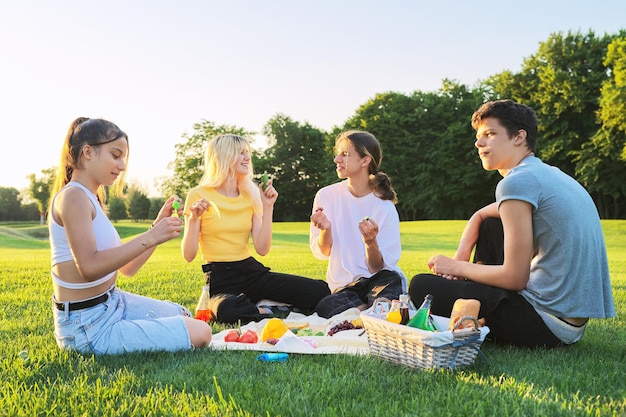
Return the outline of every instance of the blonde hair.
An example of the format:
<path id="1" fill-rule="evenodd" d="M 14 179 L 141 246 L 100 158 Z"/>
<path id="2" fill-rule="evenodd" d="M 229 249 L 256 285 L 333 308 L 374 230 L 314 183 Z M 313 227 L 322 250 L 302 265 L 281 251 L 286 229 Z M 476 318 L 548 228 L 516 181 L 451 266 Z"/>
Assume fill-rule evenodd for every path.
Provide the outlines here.
<path id="1" fill-rule="evenodd" d="M 240 136 L 232 134 L 222 134 L 210 140 L 206 149 L 204 157 L 204 164 L 205 170 L 203 175 L 200 180 L 199 185 L 206 187 L 215 188 L 219 187 L 230 178 L 236 176 L 236 165 L 238 157 L 243 150 L 250 151 L 249 142 L 244 138 Z M 251 199 L 255 215 L 262 216 L 263 211 L 260 193 L 257 186 L 253 181 L 253 167 L 250 160 L 248 174 L 244 176 L 237 176 L 237 186 L 240 194 L 247 196 Z"/>

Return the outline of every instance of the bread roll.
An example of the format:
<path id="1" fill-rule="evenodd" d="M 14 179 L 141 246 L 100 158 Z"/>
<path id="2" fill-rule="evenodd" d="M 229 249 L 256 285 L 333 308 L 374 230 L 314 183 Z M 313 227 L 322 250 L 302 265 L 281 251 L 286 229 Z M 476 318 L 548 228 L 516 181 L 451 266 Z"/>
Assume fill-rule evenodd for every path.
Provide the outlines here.
<path id="1" fill-rule="evenodd" d="M 451 314 L 449 326 L 448 330 L 452 330 L 459 319 L 465 316 L 469 316 L 478 319 L 481 304 L 479 300 L 473 299 L 457 299 L 454 304 Z M 474 322 L 470 320 L 464 320 L 457 328 L 457 330 L 467 327 L 474 327 Z"/>

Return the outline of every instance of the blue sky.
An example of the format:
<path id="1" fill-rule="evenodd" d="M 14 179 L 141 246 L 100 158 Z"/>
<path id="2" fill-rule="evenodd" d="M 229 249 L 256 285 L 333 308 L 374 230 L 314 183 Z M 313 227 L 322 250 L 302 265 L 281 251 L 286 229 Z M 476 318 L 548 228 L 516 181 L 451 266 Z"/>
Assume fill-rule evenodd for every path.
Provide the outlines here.
<path id="1" fill-rule="evenodd" d="M 326 130 L 343 123 L 362 104 L 379 92 L 436 91 L 445 77 L 470 85 L 506 69 L 518 71 L 523 63 L 551 33 L 593 30 L 597 36 L 626 29 L 626 3 L 622 0 L 527 0 L 522 2 L 446 0 L 314 1 L 236 1 L 92 0 L 88 1 L 0 0 L 0 107 L 2 147 L 7 168 L 0 175 L 0 185 L 22 189 L 28 186 L 27 175 L 57 165 L 63 139 L 71 121 L 78 116 L 107 118 L 120 126 L 129 135 L 131 152 L 128 179 L 155 196 L 154 180 L 171 174 L 166 165 L 174 159 L 174 144 L 183 142 L 181 136 L 204 118 L 219 124 L 233 124 L 257 132 L 277 112 Z"/>

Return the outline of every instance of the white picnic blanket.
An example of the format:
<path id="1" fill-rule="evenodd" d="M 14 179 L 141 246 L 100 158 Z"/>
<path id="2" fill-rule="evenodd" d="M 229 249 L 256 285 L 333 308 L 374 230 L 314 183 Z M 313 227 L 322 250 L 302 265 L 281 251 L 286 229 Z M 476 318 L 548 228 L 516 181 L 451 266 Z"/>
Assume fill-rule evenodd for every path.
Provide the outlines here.
<path id="1" fill-rule="evenodd" d="M 308 316 L 298 313 L 291 313 L 283 320 L 287 326 L 292 328 L 301 327 L 306 324 L 314 331 L 323 331 L 326 336 L 298 336 L 290 331 L 284 334 L 274 346 L 261 340 L 262 331 L 269 318 L 258 322 L 251 322 L 241 327 L 242 333 L 249 329 L 254 330 L 259 337 L 259 342 L 254 344 L 231 342 L 224 342 L 224 336 L 230 330 L 225 330 L 214 335 L 210 347 L 225 350 L 249 350 L 269 352 L 277 352 L 311 354 L 342 354 L 365 355 L 370 353 L 367 336 L 363 329 L 345 330 L 337 333 L 332 336 L 327 336 L 328 330 L 337 324 L 345 320 L 349 321 L 360 317 L 361 310 L 354 308 L 327 319 L 320 317 L 315 313 Z"/>
<path id="2" fill-rule="evenodd" d="M 327 319 L 320 317 L 315 313 L 308 316 L 292 312 L 283 320 L 287 326 L 293 328 L 306 326 L 312 330 L 324 332 L 325 336 L 299 336 L 288 330 L 274 346 L 261 340 L 262 331 L 269 318 L 258 322 L 251 322 L 241 327 L 241 334 L 249 329 L 255 331 L 259 337 L 259 342 L 254 344 L 231 342 L 225 342 L 224 337 L 229 330 L 225 330 L 214 335 L 210 346 L 215 349 L 232 350 L 252 350 L 256 351 L 310 354 L 343 354 L 366 355 L 370 353 L 367 334 L 364 329 L 346 330 L 338 332 L 332 336 L 328 336 L 328 330 L 345 320 L 350 321 L 359 318 L 372 318 L 377 321 L 369 324 L 373 326 L 385 326 L 394 334 L 418 341 L 432 347 L 444 346 L 454 342 L 454 336 L 452 332 L 444 330 L 448 328 L 449 318 L 433 315 L 434 323 L 441 332 L 430 332 L 391 323 L 384 320 L 384 314 L 374 313 L 369 309 L 363 312 L 354 308 Z M 479 339 L 481 343 L 489 332 L 489 328 L 485 326 L 479 328 L 480 332 Z M 464 329 L 456 331 L 462 333 L 471 331 L 471 329 Z"/>

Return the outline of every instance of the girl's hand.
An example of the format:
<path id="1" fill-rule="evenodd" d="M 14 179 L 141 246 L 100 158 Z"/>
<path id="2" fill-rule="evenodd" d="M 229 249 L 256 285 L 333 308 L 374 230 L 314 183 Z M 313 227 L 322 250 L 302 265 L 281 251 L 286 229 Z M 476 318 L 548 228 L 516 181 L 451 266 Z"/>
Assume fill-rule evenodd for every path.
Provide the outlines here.
<path id="1" fill-rule="evenodd" d="M 375 241 L 378 233 L 378 225 L 371 218 L 367 217 L 358 222 L 358 226 L 359 230 L 365 243 Z"/>
<path id="2" fill-rule="evenodd" d="M 172 216 L 169 216 L 164 218 L 157 223 L 148 231 L 156 243 L 157 245 L 163 243 L 179 236 L 181 232 L 183 224 L 180 218 Z"/>
<path id="3" fill-rule="evenodd" d="M 205 198 L 201 198 L 192 204 L 192 205 L 189 209 L 191 213 L 191 219 L 198 219 L 208 210 L 211 205 L 210 201 Z"/>
<path id="4" fill-rule="evenodd" d="M 262 182 L 258 185 L 264 207 L 269 207 L 273 206 L 278 197 L 278 193 L 273 186 L 273 180 L 269 179 L 264 191 Z"/>
<path id="5" fill-rule="evenodd" d="M 457 261 L 455 259 L 442 255 L 435 255 L 429 259 L 428 264 L 429 269 L 435 274 L 449 280 L 468 280 L 465 278 L 459 277 L 453 274 L 452 270 L 454 266 Z"/>
<path id="6" fill-rule="evenodd" d="M 310 217 L 311 223 L 312 221 L 313 226 L 321 230 L 329 230 L 331 227 L 331 223 L 325 215 L 322 207 L 318 207 L 314 213 Z"/>
<path id="7" fill-rule="evenodd" d="M 175 215 L 182 219 L 183 209 L 183 204 L 182 200 L 177 195 L 173 195 L 166 200 L 159 212 L 155 220 L 152 225 L 153 228 L 164 219 Z M 177 203 L 178 207 L 176 210 L 174 207 L 175 203 Z"/>

